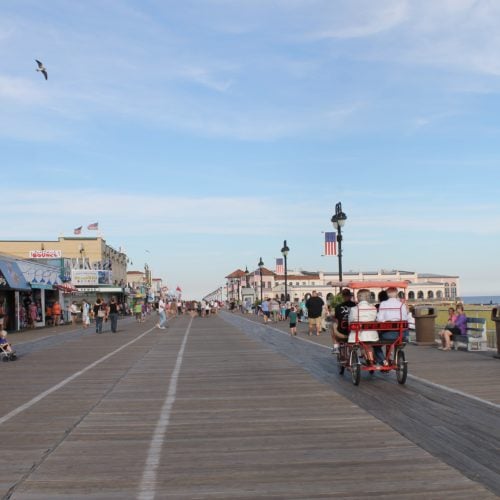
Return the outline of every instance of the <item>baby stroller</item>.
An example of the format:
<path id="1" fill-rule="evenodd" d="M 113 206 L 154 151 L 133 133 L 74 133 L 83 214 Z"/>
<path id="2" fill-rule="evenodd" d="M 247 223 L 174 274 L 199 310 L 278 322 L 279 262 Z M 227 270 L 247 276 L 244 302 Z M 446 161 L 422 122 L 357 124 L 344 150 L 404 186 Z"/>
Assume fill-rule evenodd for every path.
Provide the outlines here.
<path id="1" fill-rule="evenodd" d="M 17 355 L 6 338 L 6 331 L 0 331 L 0 355 L 3 361 L 7 362 L 8 361 L 13 361 L 17 359 Z"/>

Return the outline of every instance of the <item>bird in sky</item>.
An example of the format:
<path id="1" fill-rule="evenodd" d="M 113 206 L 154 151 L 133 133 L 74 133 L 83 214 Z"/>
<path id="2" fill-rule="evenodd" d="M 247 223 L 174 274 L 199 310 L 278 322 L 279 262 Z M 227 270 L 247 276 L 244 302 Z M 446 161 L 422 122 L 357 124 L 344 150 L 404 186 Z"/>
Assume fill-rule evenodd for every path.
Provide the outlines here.
<path id="1" fill-rule="evenodd" d="M 37 60 L 35 60 L 38 65 L 38 68 L 35 70 L 41 72 L 44 76 L 47 81 L 48 77 L 48 74 L 46 69 L 41 61 Z"/>

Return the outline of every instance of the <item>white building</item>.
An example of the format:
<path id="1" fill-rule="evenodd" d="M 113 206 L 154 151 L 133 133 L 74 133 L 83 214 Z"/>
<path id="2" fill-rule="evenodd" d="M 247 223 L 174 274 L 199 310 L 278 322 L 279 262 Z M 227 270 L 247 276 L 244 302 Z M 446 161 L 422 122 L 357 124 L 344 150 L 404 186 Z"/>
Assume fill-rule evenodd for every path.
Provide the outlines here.
<path id="1" fill-rule="evenodd" d="M 343 273 L 343 283 L 338 282 L 338 273 L 318 271 L 290 270 L 287 274 L 287 292 L 291 301 L 298 301 L 310 295 L 313 290 L 328 300 L 339 292 L 341 287 L 347 288 L 350 281 L 407 281 L 406 297 L 408 300 L 423 301 L 453 301 L 460 295 L 459 286 L 459 277 L 455 275 L 446 275 L 426 273 L 418 273 L 413 271 L 393 270 L 365 271 L 348 271 Z M 263 267 L 247 274 L 239 269 L 226 276 L 226 293 L 227 299 L 241 300 L 241 289 L 247 284 L 255 290 L 255 296 L 260 300 L 262 291 L 262 297 L 275 297 L 281 300 L 285 299 L 285 276 Z"/>

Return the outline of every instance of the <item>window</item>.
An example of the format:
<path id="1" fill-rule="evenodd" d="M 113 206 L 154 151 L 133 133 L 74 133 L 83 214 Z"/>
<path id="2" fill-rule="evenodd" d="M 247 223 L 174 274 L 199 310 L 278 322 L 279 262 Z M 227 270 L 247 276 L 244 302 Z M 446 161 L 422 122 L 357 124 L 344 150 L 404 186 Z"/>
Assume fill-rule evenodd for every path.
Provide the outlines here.
<path id="1" fill-rule="evenodd" d="M 424 297 L 424 292 L 422 291 L 418 291 L 417 296 L 418 299 L 423 299 Z"/>
<path id="2" fill-rule="evenodd" d="M 408 295 L 408 297 L 411 301 L 412 300 L 415 298 L 415 293 L 412 291 L 410 291 Z"/>
<path id="3" fill-rule="evenodd" d="M 433 299 L 434 298 L 434 294 L 432 290 L 429 290 L 427 294 L 427 298 L 429 299 Z"/>

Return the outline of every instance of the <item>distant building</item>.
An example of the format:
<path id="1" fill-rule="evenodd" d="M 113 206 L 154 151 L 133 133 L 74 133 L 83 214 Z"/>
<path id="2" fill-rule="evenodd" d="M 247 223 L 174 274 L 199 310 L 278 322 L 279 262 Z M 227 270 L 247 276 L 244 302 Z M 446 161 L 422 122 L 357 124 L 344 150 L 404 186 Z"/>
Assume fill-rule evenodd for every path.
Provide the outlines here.
<path id="1" fill-rule="evenodd" d="M 298 301 L 309 296 L 313 290 L 328 300 L 338 293 L 341 287 L 348 287 L 349 281 L 407 281 L 406 298 L 410 300 L 423 300 L 427 301 L 440 300 L 451 301 L 460 296 L 459 285 L 459 277 L 455 275 L 433 274 L 399 270 L 359 271 L 348 271 L 343 273 L 343 284 L 338 281 L 338 273 L 318 271 L 290 270 L 287 274 L 287 290 L 291 301 Z M 256 298 L 261 299 L 261 275 L 259 269 L 246 273 L 239 268 L 226 276 L 226 295 L 228 300 L 241 300 L 241 290 L 248 280 L 248 285 L 254 289 Z M 262 268 L 262 295 L 269 298 L 274 297 L 284 301 L 285 295 L 285 276 L 274 272 L 266 268 Z"/>

